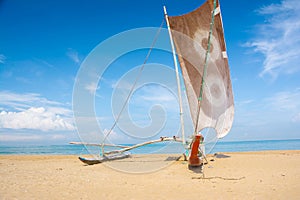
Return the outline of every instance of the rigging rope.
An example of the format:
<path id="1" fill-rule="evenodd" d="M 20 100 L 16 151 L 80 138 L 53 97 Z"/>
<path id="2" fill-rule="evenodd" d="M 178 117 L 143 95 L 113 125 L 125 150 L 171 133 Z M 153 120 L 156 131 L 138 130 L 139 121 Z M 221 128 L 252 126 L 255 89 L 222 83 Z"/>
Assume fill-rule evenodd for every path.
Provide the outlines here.
<path id="1" fill-rule="evenodd" d="M 115 127 L 116 126 L 119 119 L 127 104 L 132 94 L 139 79 L 146 63 L 148 60 L 152 50 L 153 49 L 158 38 L 160 32 L 164 23 L 164 20 L 162 20 L 162 22 L 156 34 L 149 50 L 141 67 L 135 80 L 133 85 L 132 86 L 124 103 L 115 121 L 110 130 L 108 131 L 103 140 L 102 143 L 101 147 L 102 155 L 103 156 L 105 152 L 104 151 L 104 144 L 106 140 L 111 133 L 112 131 Z"/>
<path id="2" fill-rule="evenodd" d="M 198 124 L 200 114 L 201 102 L 203 98 L 203 89 L 205 81 L 205 77 L 207 72 L 208 63 L 208 59 L 211 46 L 211 38 L 214 25 L 214 21 L 216 6 L 216 0 L 214 0 L 214 2 L 210 26 L 210 29 L 208 38 L 207 51 L 206 51 L 204 67 L 203 72 L 201 84 L 199 97 L 198 98 L 198 102 L 197 115 L 195 128 L 194 133 L 194 135 L 197 134 Z"/>

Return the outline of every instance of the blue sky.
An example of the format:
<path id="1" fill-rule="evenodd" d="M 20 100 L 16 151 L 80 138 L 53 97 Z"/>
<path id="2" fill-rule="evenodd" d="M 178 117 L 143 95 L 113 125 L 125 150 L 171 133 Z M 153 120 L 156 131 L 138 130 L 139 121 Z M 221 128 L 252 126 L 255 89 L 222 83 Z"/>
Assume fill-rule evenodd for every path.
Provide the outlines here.
<path id="1" fill-rule="evenodd" d="M 97 45 L 111 36 L 130 29 L 145 27 L 160 27 L 164 16 L 162 6 L 166 4 L 169 15 L 180 15 L 195 9 L 202 4 L 204 0 L 168 1 L 157 0 L 145 1 L 114 1 L 79 0 L 69 1 L 5 0 L 0 3 L 0 144 L 21 143 L 44 144 L 42 143 L 59 144 L 78 139 L 72 108 L 72 95 L 77 73 L 83 61 Z M 235 103 L 235 120 L 231 131 L 223 140 L 300 139 L 300 2 L 296 0 L 246 0 L 240 1 L 220 0 L 229 60 Z M 115 61 L 109 69 L 105 71 L 100 84 L 95 83 L 87 86 L 87 90 L 96 92 L 95 105 L 97 116 L 104 132 L 110 129 L 113 123 L 109 99 L 119 79 L 132 68 L 143 63 L 147 51 L 137 51 Z M 167 106 L 168 113 L 175 114 L 168 117 L 166 128 L 173 131 L 178 129 L 178 117 L 174 116 L 179 112 L 174 105 L 176 98 L 162 87 L 151 85 L 140 89 L 131 99 L 131 105 L 136 105 L 132 118 L 142 125 L 149 122 L 147 111 L 152 101 Z M 148 60 L 172 66 L 172 54 L 155 51 Z M 118 137 L 117 142 L 127 142 L 128 136 Z M 118 136 L 119 129 L 115 129 L 112 135 Z M 147 103 L 141 103 L 139 99 L 145 99 Z"/>

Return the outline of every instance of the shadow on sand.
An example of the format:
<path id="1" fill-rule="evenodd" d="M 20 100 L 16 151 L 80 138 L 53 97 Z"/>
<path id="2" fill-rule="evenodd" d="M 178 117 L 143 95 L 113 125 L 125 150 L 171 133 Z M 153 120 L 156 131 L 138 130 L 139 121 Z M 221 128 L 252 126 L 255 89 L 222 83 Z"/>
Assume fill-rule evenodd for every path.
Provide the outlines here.
<path id="1" fill-rule="evenodd" d="M 188 166 L 188 169 L 194 172 L 195 173 L 202 174 L 203 172 L 203 170 L 204 164 L 200 165 L 202 166 Z"/>

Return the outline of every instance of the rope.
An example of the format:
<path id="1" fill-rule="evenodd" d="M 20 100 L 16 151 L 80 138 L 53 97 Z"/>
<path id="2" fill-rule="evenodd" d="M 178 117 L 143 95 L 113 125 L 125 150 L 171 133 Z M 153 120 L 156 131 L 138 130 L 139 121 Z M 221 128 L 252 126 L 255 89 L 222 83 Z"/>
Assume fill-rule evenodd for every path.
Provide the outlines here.
<path id="1" fill-rule="evenodd" d="M 201 83 L 200 92 L 198 99 L 197 117 L 196 122 L 194 133 L 195 134 L 197 134 L 198 124 L 200 114 L 201 102 L 203 98 L 203 89 L 205 81 L 205 77 L 207 72 L 208 63 L 208 59 L 211 46 L 211 39 L 214 23 L 215 12 L 216 6 L 216 0 L 214 0 L 214 6 L 211 19 L 210 28 L 208 39 L 207 51 L 206 51 L 204 67 L 203 72 L 202 79 Z"/>
<path id="2" fill-rule="evenodd" d="M 107 138 L 111 133 L 113 129 L 114 129 L 118 122 L 120 117 L 126 106 L 132 94 L 139 79 L 146 63 L 148 60 L 152 50 L 153 49 L 156 42 L 158 38 L 160 32 L 164 23 L 164 21 L 163 19 L 159 29 L 158 30 L 155 36 L 150 48 L 142 65 L 140 69 L 132 87 L 118 115 L 114 123 L 109 131 L 105 136 L 102 143 L 101 147 L 102 155 L 104 155 L 104 144 Z"/>

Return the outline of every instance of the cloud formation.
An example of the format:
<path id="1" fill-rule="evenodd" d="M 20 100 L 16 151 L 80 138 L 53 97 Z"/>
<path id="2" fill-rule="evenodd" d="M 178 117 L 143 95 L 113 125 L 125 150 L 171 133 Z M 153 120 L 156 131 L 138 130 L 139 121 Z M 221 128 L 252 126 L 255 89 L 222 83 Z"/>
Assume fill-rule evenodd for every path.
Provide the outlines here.
<path id="1" fill-rule="evenodd" d="M 24 111 L 18 112 L 8 112 L 4 111 L 0 112 L 0 128 L 15 129 L 29 129 L 46 131 L 53 130 L 74 130 L 74 127 L 68 120 L 64 119 L 59 115 L 54 112 L 51 111 L 51 109 L 46 109 L 43 107 L 32 107 Z"/>
<path id="2" fill-rule="evenodd" d="M 260 76 L 269 75 L 275 80 L 279 74 L 290 74 L 295 72 L 300 71 L 300 24 L 300 1 L 296 0 L 283 0 L 278 4 L 273 4 L 261 8 L 257 11 L 260 15 L 264 16 L 266 20 L 266 24 L 259 24 L 257 28 L 259 29 L 257 37 L 254 41 L 248 43 L 247 46 L 254 48 L 254 51 L 260 53 L 264 55 L 263 70 L 260 74 Z"/>
<path id="3" fill-rule="evenodd" d="M 23 142 L 26 141 L 35 141 L 43 139 L 43 137 L 39 135 L 14 135 L 5 133 L 0 135 L 0 142 L 14 142 L 19 141 L 17 142 L 21 141 Z"/>
<path id="4" fill-rule="evenodd" d="M 76 50 L 69 48 L 67 52 L 67 56 L 74 62 L 77 64 L 80 64 L 80 61 L 78 53 Z"/>
<path id="5" fill-rule="evenodd" d="M 30 105 L 44 105 L 59 106 L 63 105 L 61 103 L 53 101 L 51 101 L 45 98 L 40 96 L 39 94 L 31 93 L 20 94 L 7 91 L 0 91 L 0 105 L 7 107 L 8 107 L 11 109 L 18 110 L 22 110 L 31 107 Z"/>
<path id="6" fill-rule="evenodd" d="M 95 94 L 96 90 L 99 89 L 98 84 L 96 82 L 92 82 L 90 83 L 85 86 L 85 89 L 89 91 L 91 93 L 89 94 L 93 94 L 91 95 Z"/>
<path id="7" fill-rule="evenodd" d="M 172 90 L 168 88 L 159 85 L 153 84 L 149 84 L 151 85 L 145 85 L 134 92 L 131 99 L 129 101 L 130 105 L 133 106 L 139 106 L 143 108 L 148 108 L 148 109 L 154 105 L 159 105 L 171 112 L 178 112 L 179 114 L 179 105 L 176 98 L 177 98 L 176 94 L 173 93 L 178 90 Z"/>
<path id="8" fill-rule="evenodd" d="M 6 91 L 0 91 L 0 129 L 12 129 L 16 130 L 21 129 L 26 129 L 46 131 L 50 131 L 65 130 L 67 131 L 76 129 L 74 128 L 72 116 L 72 111 L 64 106 L 60 102 L 51 101 L 36 94 L 29 93 L 27 94 L 19 94 Z"/>
<path id="9" fill-rule="evenodd" d="M 300 96 L 300 88 L 298 88 L 293 91 L 289 91 L 279 92 L 273 95 L 272 97 L 268 98 L 265 99 L 266 105 L 268 105 L 272 107 L 272 110 L 274 110 L 278 113 L 280 112 L 289 113 L 287 114 L 291 116 L 291 121 L 294 122 L 300 122 L 300 100 L 299 102 Z"/>

